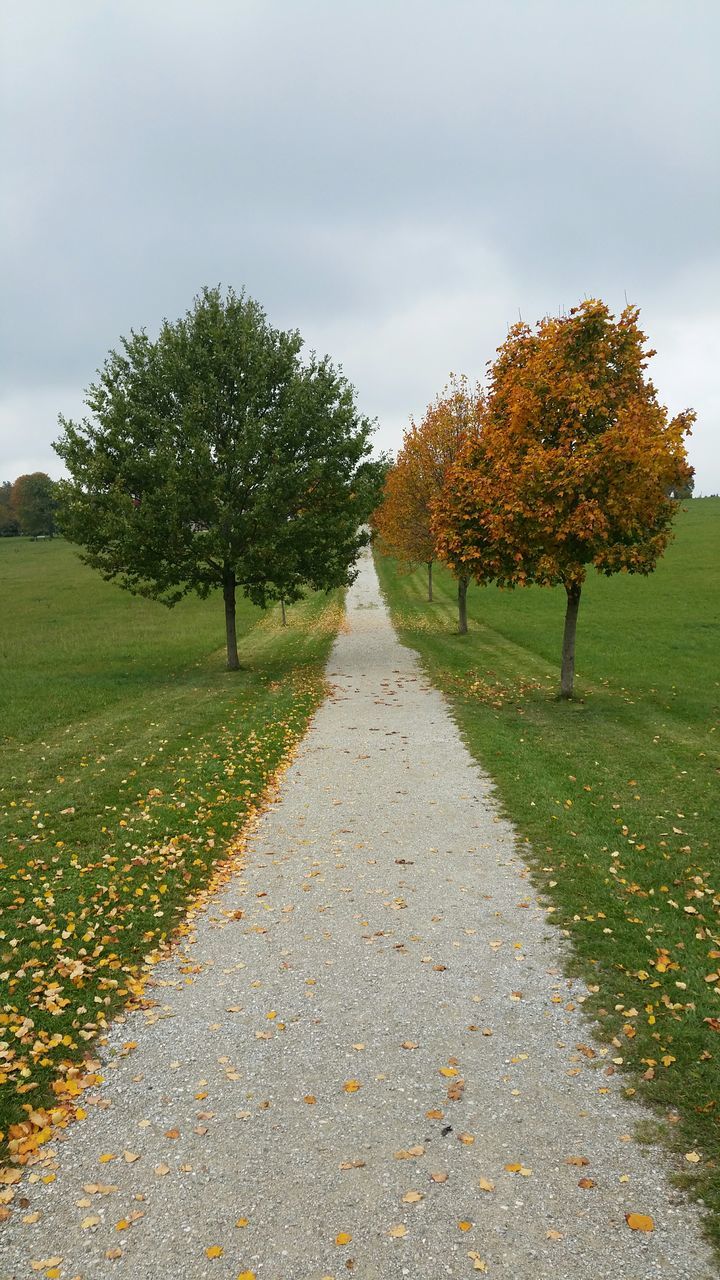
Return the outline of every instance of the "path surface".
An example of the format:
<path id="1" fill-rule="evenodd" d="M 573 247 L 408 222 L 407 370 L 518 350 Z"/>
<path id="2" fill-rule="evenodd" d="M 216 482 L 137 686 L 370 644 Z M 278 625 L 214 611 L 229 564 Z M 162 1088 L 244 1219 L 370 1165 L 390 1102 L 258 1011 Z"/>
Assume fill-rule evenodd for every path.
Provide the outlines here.
<path id="1" fill-rule="evenodd" d="M 653 1151 L 648 1156 L 627 1137 L 645 1113 L 625 1101 L 603 1061 L 577 1049 L 592 1039 L 579 1014 L 583 988 L 563 979 L 557 946 L 513 846 L 512 831 L 494 815 L 490 787 L 465 750 L 441 696 L 428 686 L 412 653 L 398 645 L 382 606 L 372 563 L 366 558 L 348 601 L 348 630 L 337 641 L 329 669 L 334 695 L 321 709 L 280 791 L 250 842 L 247 867 L 197 920 L 196 938 L 154 972 L 155 1011 L 134 1014 L 112 1031 L 113 1064 L 87 1120 L 69 1130 L 58 1148 L 57 1179 L 26 1186 L 27 1201 L 0 1236 L 1 1278 L 35 1276 L 30 1262 L 57 1258 L 60 1276 L 97 1280 L 234 1279 L 246 1271 L 262 1280 L 384 1280 L 487 1276 L 527 1280 L 549 1277 L 702 1280 L 715 1274 L 694 1213 L 668 1185 Z M 625 1225 L 627 1211 L 653 1215 L 656 1231 L 642 1236 Z M 225 1251 L 213 1261 L 204 1252 L 214 1245 Z"/>

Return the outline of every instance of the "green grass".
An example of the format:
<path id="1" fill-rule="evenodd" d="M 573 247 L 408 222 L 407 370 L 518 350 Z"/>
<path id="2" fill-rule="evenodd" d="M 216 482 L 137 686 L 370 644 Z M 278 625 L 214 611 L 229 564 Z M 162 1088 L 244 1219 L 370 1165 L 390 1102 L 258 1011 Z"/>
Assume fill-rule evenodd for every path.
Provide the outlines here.
<path id="1" fill-rule="evenodd" d="M 377 556 L 381 582 L 403 641 L 419 651 L 431 677 L 447 694 L 469 749 L 494 778 L 502 807 L 517 825 L 538 884 L 556 908 L 550 918 L 573 939 L 575 968 L 593 988 L 587 1007 L 600 1023 L 600 1036 L 614 1041 L 627 1089 L 658 1107 L 668 1142 L 677 1153 L 678 1179 L 703 1196 L 712 1213 L 709 1231 L 720 1244 L 720 860 L 717 841 L 720 758 L 718 655 L 720 651 L 720 499 L 693 500 L 678 517 L 677 537 L 651 578 L 591 576 L 583 592 L 578 628 L 576 701 L 557 701 L 565 592 L 535 588 L 508 592 L 470 587 L 470 634 L 456 634 L 455 582 L 443 570 L 435 574 L 436 604 L 427 604 L 425 572 L 399 575 L 393 562 Z M 683 1159 L 693 1149 L 702 1155 L 696 1166 Z"/>
<path id="2" fill-rule="evenodd" d="M 0 755 L 0 983 L 0 1123 L 15 1157 L 31 1154 L 34 1144 L 45 1139 L 42 1110 L 53 1097 L 51 1085 L 82 1060 L 113 1014 L 139 991 L 137 976 L 146 955 L 162 945 L 182 919 L 188 904 L 205 886 L 324 695 L 323 668 L 341 616 L 340 597 L 313 596 L 288 610 L 288 627 L 243 601 L 237 610 L 242 671 L 226 672 L 222 601 L 189 599 L 170 611 L 153 602 L 136 599 L 92 573 L 65 542 L 1 541 L 0 546 L 0 595 L 5 603 L 0 655 L 1 722 Z M 32 1109 L 39 1123 L 24 1120 Z"/>

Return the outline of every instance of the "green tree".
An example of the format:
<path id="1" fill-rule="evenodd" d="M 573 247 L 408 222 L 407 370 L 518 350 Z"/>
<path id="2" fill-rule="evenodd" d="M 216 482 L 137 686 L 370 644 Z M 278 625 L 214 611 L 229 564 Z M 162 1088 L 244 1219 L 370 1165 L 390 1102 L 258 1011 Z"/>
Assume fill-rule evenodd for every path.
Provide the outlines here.
<path id="1" fill-rule="evenodd" d="M 35 472 L 22 475 L 16 479 L 12 487 L 10 498 L 10 510 L 19 524 L 22 533 L 31 537 L 46 536 L 52 537 L 56 530 L 55 516 L 56 504 L 56 483 L 44 472 Z"/>
<path id="2" fill-rule="evenodd" d="M 353 389 L 327 358 L 301 361 L 301 335 L 271 328 L 260 305 L 243 294 L 206 288 L 181 320 L 163 323 L 157 341 L 134 330 L 109 356 L 85 399 L 93 417 L 78 424 L 60 418 L 63 433 L 55 447 L 72 477 L 60 485 L 62 530 L 84 548 L 83 560 L 131 591 L 173 605 L 191 590 L 205 597 L 215 588 L 222 589 L 225 607 L 228 668 L 239 668 L 235 628 L 236 589 L 264 607 L 272 600 L 296 600 L 306 587 L 327 590 L 352 581 L 354 561 L 367 536 L 359 529 L 368 512 L 353 487 L 370 450 L 371 424 L 357 414 Z"/>
<path id="3" fill-rule="evenodd" d="M 12 484 L 8 481 L 0 483 L 0 537 L 17 536 L 20 532 L 20 526 L 12 506 Z"/>

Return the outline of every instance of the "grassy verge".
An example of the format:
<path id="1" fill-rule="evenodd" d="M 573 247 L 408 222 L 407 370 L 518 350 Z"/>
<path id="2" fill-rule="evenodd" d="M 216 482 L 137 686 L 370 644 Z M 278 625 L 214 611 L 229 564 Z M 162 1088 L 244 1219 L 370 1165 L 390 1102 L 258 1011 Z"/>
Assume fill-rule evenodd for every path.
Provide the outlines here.
<path id="1" fill-rule="evenodd" d="M 579 621 L 577 700 L 568 705 L 556 701 L 564 602 L 561 592 L 537 589 L 512 592 L 470 588 L 470 635 L 457 635 L 453 580 L 445 572 L 436 573 L 434 605 L 425 602 L 425 573 L 398 574 L 392 561 L 376 557 L 381 582 L 402 640 L 420 653 L 430 675 L 448 696 L 469 749 L 494 778 L 501 803 L 527 843 L 526 854 L 540 886 L 555 905 L 554 920 L 573 939 L 576 968 L 591 985 L 590 1011 L 616 1050 L 613 1061 L 627 1076 L 627 1094 L 643 1097 L 659 1110 L 658 1131 L 677 1153 L 678 1179 L 702 1196 L 712 1213 L 709 1229 L 717 1246 L 720 1242 L 720 876 L 717 836 L 720 760 L 718 651 L 720 647 L 720 500 L 694 500 L 679 517 L 676 541 L 651 579 L 592 578 L 584 592 Z"/>
<path id="2" fill-rule="evenodd" d="M 188 600 L 171 612 L 151 602 L 135 600 L 85 569 L 66 543 L 0 543 L 0 592 L 11 603 L 0 653 L 0 684 L 4 690 L 0 755 L 0 983 L 0 1126 L 14 1160 L 30 1160 L 50 1135 L 48 1119 L 61 1120 L 78 1087 L 78 1065 L 117 1010 L 138 994 L 144 957 L 162 947 L 224 857 L 324 694 L 323 668 L 341 617 L 340 597 L 314 596 L 288 610 L 288 627 L 243 602 L 238 617 L 242 671 L 224 671 L 222 608 L 214 601 Z"/>

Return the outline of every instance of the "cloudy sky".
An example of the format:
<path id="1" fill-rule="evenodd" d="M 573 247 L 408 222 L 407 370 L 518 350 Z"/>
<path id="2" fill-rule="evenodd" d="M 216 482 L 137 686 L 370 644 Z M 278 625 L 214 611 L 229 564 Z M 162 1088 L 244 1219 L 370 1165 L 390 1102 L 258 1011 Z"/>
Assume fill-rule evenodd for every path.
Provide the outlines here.
<path id="1" fill-rule="evenodd" d="M 567 308 L 585 296 L 603 296 L 615 310 L 634 301 L 656 349 L 651 376 L 672 412 L 693 405 L 699 420 L 690 447 L 700 493 L 720 492 L 720 96 L 717 67 L 720 9 L 717 0 L 371 0 L 28 0 L 3 6 L 0 57 L 2 104 L 2 365 L 0 387 L 0 480 L 35 468 L 61 474 L 52 446 L 58 413 L 81 415 L 83 390 L 121 333 L 181 315 L 204 283 L 232 284 L 260 299 L 274 325 L 300 328 L 309 346 L 332 355 L 355 385 L 362 410 L 379 421 L 378 444 L 396 448 L 410 414 L 419 415 L 453 369 L 479 377 L 510 323 Z"/>

